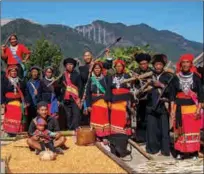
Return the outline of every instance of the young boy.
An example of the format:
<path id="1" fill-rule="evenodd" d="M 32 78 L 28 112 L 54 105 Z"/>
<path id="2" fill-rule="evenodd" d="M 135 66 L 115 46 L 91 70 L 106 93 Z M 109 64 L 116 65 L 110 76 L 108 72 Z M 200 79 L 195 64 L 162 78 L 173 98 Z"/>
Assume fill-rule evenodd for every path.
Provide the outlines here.
<path id="1" fill-rule="evenodd" d="M 55 137 L 57 133 L 56 132 L 52 132 L 47 129 L 46 128 L 45 126 L 47 125 L 46 121 L 42 118 L 38 118 L 36 122 L 37 122 L 37 126 L 36 126 L 37 128 L 33 134 L 33 137 L 30 137 L 35 139 L 36 136 L 39 142 L 43 151 L 44 151 L 46 147 L 47 148 L 53 152 L 54 152 L 55 154 L 56 150 L 54 146 L 53 140 Z"/>

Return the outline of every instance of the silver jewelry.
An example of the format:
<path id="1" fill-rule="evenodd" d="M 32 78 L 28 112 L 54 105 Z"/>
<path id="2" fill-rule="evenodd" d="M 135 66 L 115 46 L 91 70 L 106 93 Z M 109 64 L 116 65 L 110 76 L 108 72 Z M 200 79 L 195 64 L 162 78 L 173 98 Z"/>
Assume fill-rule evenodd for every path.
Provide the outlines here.
<path id="1" fill-rule="evenodd" d="M 193 73 L 192 73 L 189 75 L 184 75 L 184 74 L 180 72 L 178 75 L 180 88 L 186 95 L 190 89 L 193 88 Z"/>
<path id="2" fill-rule="evenodd" d="M 119 89 L 121 85 L 122 81 L 123 83 L 124 77 L 125 76 L 119 77 L 115 76 L 113 79 L 113 84 L 116 84 L 116 88 Z"/>

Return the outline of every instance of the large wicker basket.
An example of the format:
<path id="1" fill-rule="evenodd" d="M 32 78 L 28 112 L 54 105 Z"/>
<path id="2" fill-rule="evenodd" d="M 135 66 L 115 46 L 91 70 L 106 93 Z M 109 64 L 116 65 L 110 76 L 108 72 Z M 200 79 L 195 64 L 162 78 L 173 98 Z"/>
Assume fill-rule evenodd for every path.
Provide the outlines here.
<path id="1" fill-rule="evenodd" d="M 94 144 L 96 141 L 96 136 L 95 129 L 92 128 L 88 126 L 81 126 L 83 127 L 79 127 L 76 131 L 76 140 L 77 138 L 76 144 L 80 146 L 84 146 Z"/>

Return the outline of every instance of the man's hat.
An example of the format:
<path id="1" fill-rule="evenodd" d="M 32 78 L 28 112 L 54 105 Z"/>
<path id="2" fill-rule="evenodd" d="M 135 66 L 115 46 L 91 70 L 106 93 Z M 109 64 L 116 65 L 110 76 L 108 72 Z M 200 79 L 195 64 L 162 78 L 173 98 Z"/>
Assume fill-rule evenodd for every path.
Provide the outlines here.
<path id="1" fill-rule="evenodd" d="M 37 121 L 37 125 L 46 125 L 48 123 L 42 118 L 38 118 Z"/>
<path id="2" fill-rule="evenodd" d="M 75 65 L 73 66 L 76 67 L 77 61 L 74 59 L 69 57 L 69 58 L 64 59 L 64 62 L 63 63 L 65 67 L 68 63 Z"/>
<path id="3" fill-rule="evenodd" d="M 157 54 L 153 56 L 152 64 L 154 65 L 156 62 L 160 62 L 164 64 L 164 66 L 165 66 L 168 60 L 167 61 L 167 56 L 164 54 Z"/>
<path id="4" fill-rule="evenodd" d="M 144 61 L 150 62 L 151 58 L 152 57 L 148 54 L 144 53 L 139 53 L 141 54 L 136 54 L 135 57 L 136 62 L 141 63 L 139 62 L 146 60 Z"/>
<path id="5" fill-rule="evenodd" d="M 30 72 L 35 69 L 36 70 L 40 71 L 42 69 L 40 67 L 35 65 L 36 66 L 32 66 L 30 69 Z"/>

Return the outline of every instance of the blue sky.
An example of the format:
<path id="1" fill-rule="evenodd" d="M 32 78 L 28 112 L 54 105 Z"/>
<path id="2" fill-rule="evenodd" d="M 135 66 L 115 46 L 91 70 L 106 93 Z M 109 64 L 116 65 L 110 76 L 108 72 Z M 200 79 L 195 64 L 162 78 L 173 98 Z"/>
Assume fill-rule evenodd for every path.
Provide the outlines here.
<path id="1" fill-rule="evenodd" d="M 122 2 L 71 2 L 67 1 L 43 2 L 24 2 L 26 1 L 18 2 L 2 2 L 2 18 L 23 18 L 30 19 L 36 22 L 43 24 L 61 24 L 68 25 L 72 27 L 84 24 L 88 24 L 97 19 L 104 20 L 108 22 L 120 22 L 128 25 L 132 25 L 142 23 L 146 23 L 152 27 L 160 30 L 165 29 L 170 30 L 179 34 L 190 40 L 198 41 L 199 42 L 203 42 L 203 4 L 201 1 L 199 2 L 188 1 L 184 2 L 175 1 L 163 2 L 153 2 L 149 1 L 143 2 L 127 2 Z"/>

